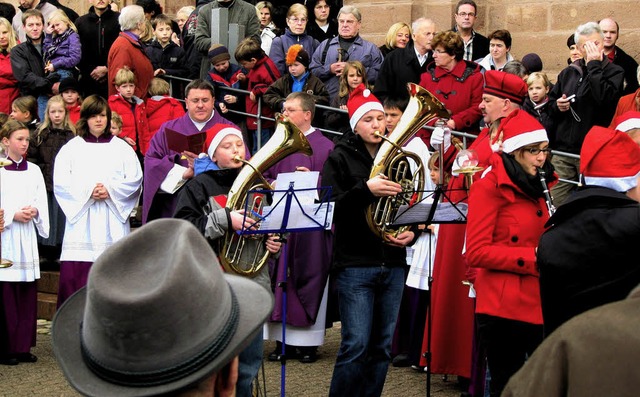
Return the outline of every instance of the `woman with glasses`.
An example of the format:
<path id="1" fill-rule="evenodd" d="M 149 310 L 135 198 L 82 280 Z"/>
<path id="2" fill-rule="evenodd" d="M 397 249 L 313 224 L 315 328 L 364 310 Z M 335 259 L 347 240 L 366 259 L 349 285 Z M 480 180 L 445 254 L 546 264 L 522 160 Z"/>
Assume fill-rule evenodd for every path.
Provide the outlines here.
<path id="1" fill-rule="evenodd" d="M 306 28 L 308 20 L 307 8 L 301 4 L 296 3 L 289 8 L 286 19 L 287 27 L 284 34 L 273 39 L 270 51 L 268 55 L 275 64 L 279 70 L 281 75 L 285 75 L 289 72 L 285 60 L 288 49 L 294 44 L 300 44 L 308 54 L 312 54 L 319 45 L 319 41 L 310 36 L 306 32 Z"/>
<path id="2" fill-rule="evenodd" d="M 539 286 L 539 275 L 536 259 L 537 245 L 551 211 L 548 188 L 558 180 L 548 157 L 549 147 L 547 133 L 539 122 L 523 110 L 515 110 L 501 122 L 498 133 L 502 151 L 493 154 L 490 167 L 483 178 L 475 182 L 470 189 L 466 241 L 466 256 L 469 266 L 477 271 L 474 287 L 476 295 L 476 321 L 481 343 L 485 347 L 488 365 L 491 373 L 490 396 L 499 396 L 510 377 L 520 368 L 542 340 L 542 316 Z"/>

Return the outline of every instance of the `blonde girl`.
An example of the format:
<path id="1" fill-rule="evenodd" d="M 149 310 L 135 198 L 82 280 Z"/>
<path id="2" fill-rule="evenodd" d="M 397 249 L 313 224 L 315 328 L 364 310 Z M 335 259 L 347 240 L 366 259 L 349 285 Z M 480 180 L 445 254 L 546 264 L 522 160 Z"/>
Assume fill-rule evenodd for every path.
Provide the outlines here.
<path id="1" fill-rule="evenodd" d="M 11 104 L 13 100 L 19 96 L 18 82 L 14 76 L 10 59 L 11 50 L 16 46 L 16 42 L 15 33 L 10 22 L 7 19 L 0 17 L 0 112 L 7 113 L 11 113 Z"/>
<path id="2" fill-rule="evenodd" d="M 75 136 L 75 128 L 69 119 L 69 115 L 61 95 L 54 95 L 47 104 L 44 120 L 36 131 L 35 138 L 31 144 L 36 162 L 43 172 L 48 201 L 48 206 L 50 221 L 50 227 L 49 238 L 38 238 L 41 257 L 51 263 L 55 262 L 60 256 L 62 240 L 64 235 L 65 217 L 53 193 L 53 170 L 55 158 L 62 147 Z"/>
<path id="3" fill-rule="evenodd" d="M 551 83 L 547 76 L 544 72 L 534 72 L 528 76 L 527 80 L 528 90 L 528 96 L 525 100 L 523 107 L 526 111 L 534 117 L 544 126 L 546 131 L 550 133 L 555 130 L 553 120 L 551 116 L 550 111 L 548 94 L 551 87 Z M 553 136 L 548 136 L 553 140 Z"/>
<path id="4" fill-rule="evenodd" d="M 43 45 L 43 54 L 46 73 L 57 73 L 59 80 L 69 77 L 74 77 L 74 73 L 75 67 L 79 64 L 81 57 L 81 45 L 79 36 L 75 25 L 68 17 L 64 11 L 58 9 L 50 15 L 45 32 L 45 37 Z"/>
<path id="5" fill-rule="evenodd" d="M 37 236 L 47 238 L 49 231 L 49 223 L 47 199 L 43 176 L 39 166 L 24 160 L 29 144 L 29 131 L 23 123 L 15 120 L 8 120 L 0 130 L 0 142 L 12 164 L 0 169 L 0 178 L 2 178 L 0 207 L 4 210 L 4 229 L 1 235 L 2 243 L 2 258 L 10 260 L 13 265 L 0 271 L 0 293 L 3 297 L 4 314 L 0 316 L 0 332 L 4 337 L 3 343 L 5 347 L 0 353 L 0 364 L 15 365 L 21 362 L 34 363 L 38 358 L 29 352 L 36 343 L 37 295 L 36 280 L 40 278 L 39 256 Z"/>
<path id="6" fill-rule="evenodd" d="M 358 61 L 347 61 L 342 73 L 339 78 L 339 89 L 338 94 L 331 102 L 331 107 L 347 110 L 346 103 L 352 91 L 361 84 L 365 84 L 368 89 L 371 89 L 367 81 L 366 71 L 362 63 Z M 332 112 L 327 112 L 326 121 L 328 129 L 337 131 L 343 134 L 351 131 L 348 115 L 346 113 Z M 334 134 L 331 138 L 335 138 Z"/>

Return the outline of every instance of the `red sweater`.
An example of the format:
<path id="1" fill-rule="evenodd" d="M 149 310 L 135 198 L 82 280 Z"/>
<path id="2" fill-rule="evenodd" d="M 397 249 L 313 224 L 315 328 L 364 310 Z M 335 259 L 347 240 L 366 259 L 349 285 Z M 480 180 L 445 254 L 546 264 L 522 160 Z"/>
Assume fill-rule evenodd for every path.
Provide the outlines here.
<path id="1" fill-rule="evenodd" d="M 81 105 L 82 104 L 78 103 L 70 106 L 66 106 L 66 109 L 68 113 L 70 122 L 74 124 L 75 125 L 79 119 L 80 117 L 80 111 Z"/>
<path id="2" fill-rule="evenodd" d="M 11 114 L 11 105 L 14 99 L 16 99 L 19 95 L 18 81 L 15 79 L 10 62 L 10 53 L 4 53 L 0 52 L 0 112 Z"/>
<path id="3" fill-rule="evenodd" d="M 162 124 L 169 120 L 173 120 L 184 115 L 185 112 L 183 104 L 175 98 L 166 95 L 164 96 L 155 96 L 151 97 L 146 100 L 146 111 L 148 122 L 148 135 L 141 140 L 141 150 L 143 154 L 147 151 L 149 142 L 158 130 Z"/>

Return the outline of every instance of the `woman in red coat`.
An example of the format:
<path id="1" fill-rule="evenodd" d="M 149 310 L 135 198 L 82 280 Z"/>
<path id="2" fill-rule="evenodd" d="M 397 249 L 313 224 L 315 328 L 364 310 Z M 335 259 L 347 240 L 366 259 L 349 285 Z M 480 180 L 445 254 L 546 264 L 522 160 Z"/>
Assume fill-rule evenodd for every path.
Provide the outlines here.
<path id="1" fill-rule="evenodd" d="M 474 286 L 476 293 L 476 318 L 480 339 L 486 350 L 488 364 L 491 373 L 490 396 L 499 396 L 510 377 L 520 368 L 542 340 L 542 317 L 539 286 L 539 275 L 536 263 L 536 249 L 550 211 L 546 204 L 548 192 L 547 184 L 551 185 L 557 179 L 547 158 L 549 151 L 547 134 L 542 125 L 525 111 L 515 110 L 501 122 L 499 134 L 503 136 L 502 153 L 495 153 L 491 159 L 491 167 L 483 178 L 474 183 L 470 191 L 466 244 L 467 250 L 466 255 L 469 265 L 478 270 Z M 546 183 L 541 183 L 541 175 L 546 177 Z"/>
<path id="2" fill-rule="evenodd" d="M 431 301 L 431 325 L 432 333 L 431 346 L 432 360 L 430 364 L 432 373 L 457 375 L 466 378 L 471 378 L 473 336 L 474 330 L 474 311 L 473 300 L 468 297 L 468 288 L 463 285 L 467 268 L 462 256 L 465 228 L 463 224 L 441 225 L 435 257 Z M 446 125 L 451 129 L 478 134 L 478 124 L 483 115 L 479 107 L 482 100 L 484 80 L 477 63 L 463 61 L 464 45 L 459 35 L 454 32 L 442 32 L 435 35 L 431 43 L 434 53 L 434 62 L 429 65 L 426 72 L 422 74 L 420 84 L 441 100 L 452 114 Z M 451 201 L 458 202 L 464 199 L 467 195 L 464 189 L 464 177 L 453 177 L 449 184 L 449 190 L 448 195 Z M 492 152 L 485 135 L 485 139 L 478 139 L 474 145 L 479 157 L 480 165 L 485 167 Z M 456 153 L 455 147 L 450 149 L 444 156 L 446 169 L 451 170 L 451 165 Z M 427 351 L 428 343 L 425 336 L 422 351 Z M 421 365 L 427 365 L 426 361 L 422 360 Z"/>
<path id="3" fill-rule="evenodd" d="M 10 59 L 10 54 L 11 50 L 16 44 L 15 33 L 10 22 L 4 18 L 0 18 L 0 112 L 10 114 L 12 110 L 11 107 L 12 101 L 19 96 L 19 92 L 18 83 L 13 74 Z"/>

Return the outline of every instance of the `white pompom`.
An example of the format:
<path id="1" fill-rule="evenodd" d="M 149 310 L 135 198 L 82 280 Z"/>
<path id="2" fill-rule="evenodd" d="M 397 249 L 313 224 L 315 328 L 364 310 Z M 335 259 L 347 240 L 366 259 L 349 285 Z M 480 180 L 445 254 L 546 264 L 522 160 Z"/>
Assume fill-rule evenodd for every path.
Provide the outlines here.
<path id="1" fill-rule="evenodd" d="M 369 89 L 365 89 L 363 92 L 363 96 L 366 98 L 370 96 L 371 92 Z"/>

